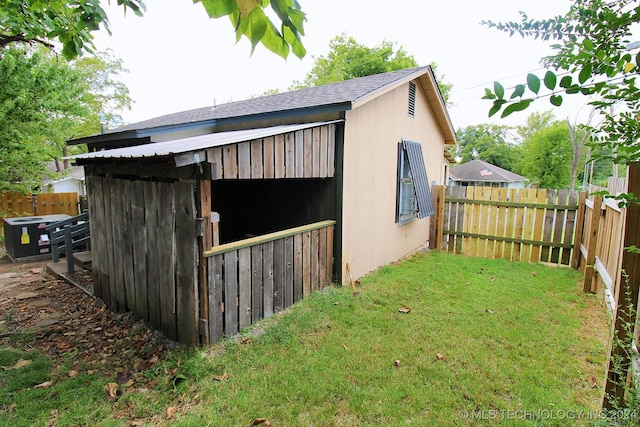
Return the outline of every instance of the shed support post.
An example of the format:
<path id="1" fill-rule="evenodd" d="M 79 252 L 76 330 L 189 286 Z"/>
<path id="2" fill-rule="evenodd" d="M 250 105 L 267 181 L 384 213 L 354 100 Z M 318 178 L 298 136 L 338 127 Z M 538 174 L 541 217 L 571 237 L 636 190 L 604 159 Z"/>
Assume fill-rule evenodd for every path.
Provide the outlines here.
<path id="1" fill-rule="evenodd" d="M 211 180 L 197 180 L 197 215 L 201 220 L 203 229 L 201 234 L 198 238 L 198 279 L 199 311 L 200 325 L 204 325 L 199 331 L 201 343 L 205 345 L 209 344 L 209 337 L 207 324 L 209 320 L 209 314 L 207 260 L 204 256 L 204 252 L 212 247 L 211 198 Z"/>

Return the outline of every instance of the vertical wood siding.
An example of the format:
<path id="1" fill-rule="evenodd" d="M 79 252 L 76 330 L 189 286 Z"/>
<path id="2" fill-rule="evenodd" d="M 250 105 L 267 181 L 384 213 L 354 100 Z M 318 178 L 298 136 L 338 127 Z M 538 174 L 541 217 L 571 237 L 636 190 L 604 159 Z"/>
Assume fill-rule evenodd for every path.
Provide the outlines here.
<path id="1" fill-rule="evenodd" d="M 207 161 L 218 165 L 213 179 L 256 179 L 309 178 L 326 178 L 335 176 L 335 124 L 330 124 L 317 127 L 225 146 L 212 148 L 207 151 Z"/>
<path id="2" fill-rule="evenodd" d="M 144 181 L 136 181 L 88 176 L 87 183 L 89 190 L 90 226 L 93 233 L 93 269 L 95 294 L 103 300 L 109 309 L 120 312 L 129 311 L 150 323 L 170 338 L 188 344 L 199 344 L 197 271 L 198 255 L 196 224 L 195 193 L 191 182 L 164 183 Z"/>
<path id="3" fill-rule="evenodd" d="M 330 225 L 289 235 L 264 242 L 245 246 L 240 241 L 230 245 L 228 250 L 215 248 L 207 254 L 209 307 L 208 330 L 210 343 L 219 340 L 224 334 L 228 336 L 236 334 L 243 328 L 283 310 L 314 290 L 321 289 L 328 285 L 332 277 L 333 253 L 333 221 L 329 221 Z M 244 246 L 233 250 L 234 244 Z"/>

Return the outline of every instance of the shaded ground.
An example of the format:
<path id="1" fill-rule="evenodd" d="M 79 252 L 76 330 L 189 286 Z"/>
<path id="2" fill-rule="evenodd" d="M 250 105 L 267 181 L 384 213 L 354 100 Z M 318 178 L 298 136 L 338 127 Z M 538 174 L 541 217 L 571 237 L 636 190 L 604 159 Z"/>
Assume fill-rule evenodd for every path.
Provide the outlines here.
<path id="1" fill-rule="evenodd" d="M 0 255 L 0 346 L 9 346 L 25 350 L 37 350 L 47 355 L 56 366 L 71 362 L 70 368 L 78 372 L 87 371 L 99 372 L 107 377 L 120 376 L 126 377 L 132 372 L 148 369 L 171 349 L 176 348 L 177 344 L 169 340 L 129 314 L 111 313 L 103 303 L 65 281 L 56 279 L 45 271 L 47 261 L 12 263 L 2 251 Z M 90 274 L 85 270 L 74 275 L 74 280 L 91 290 Z"/>

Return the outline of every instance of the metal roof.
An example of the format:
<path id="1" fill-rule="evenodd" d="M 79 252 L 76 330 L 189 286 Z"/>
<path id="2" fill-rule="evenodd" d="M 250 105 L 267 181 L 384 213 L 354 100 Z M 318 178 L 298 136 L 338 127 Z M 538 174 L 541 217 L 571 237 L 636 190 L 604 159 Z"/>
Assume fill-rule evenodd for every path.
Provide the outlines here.
<path id="1" fill-rule="evenodd" d="M 86 153 L 68 157 L 77 160 L 100 159 L 128 158 L 133 159 L 174 155 L 247 141 L 288 133 L 333 123 L 340 122 L 340 120 L 321 122 L 277 126 L 245 130 L 222 132 L 141 145 Z"/>

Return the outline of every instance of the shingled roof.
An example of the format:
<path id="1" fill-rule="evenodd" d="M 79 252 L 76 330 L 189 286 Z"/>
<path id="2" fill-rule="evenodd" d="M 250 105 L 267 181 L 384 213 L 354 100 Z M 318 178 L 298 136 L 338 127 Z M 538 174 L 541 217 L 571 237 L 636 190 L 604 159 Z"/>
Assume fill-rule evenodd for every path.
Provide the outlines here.
<path id="1" fill-rule="evenodd" d="M 450 177 L 453 181 L 474 182 L 510 182 L 527 181 L 527 178 L 514 173 L 484 161 L 475 159 L 451 168 L 450 173 Z"/>
<path id="2" fill-rule="evenodd" d="M 255 98 L 189 110 L 161 116 L 106 131 L 102 134 L 70 141 L 71 144 L 88 143 L 98 139 L 129 138 L 137 138 L 147 136 L 159 130 L 188 126 L 214 126 L 224 121 L 238 119 L 242 120 L 275 115 L 298 115 L 307 112 L 328 111 L 343 111 L 355 108 L 378 94 L 415 79 L 427 79 L 434 83 L 423 85 L 430 103 L 440 104 L 440 108 L 433 108 L 445 132 L 447 143 L 455 142 L 455 135 L 443 101 L 437 87 L 433 73 L 429 66 L 425 66 L 378 74 L 335 83 Z"/>

